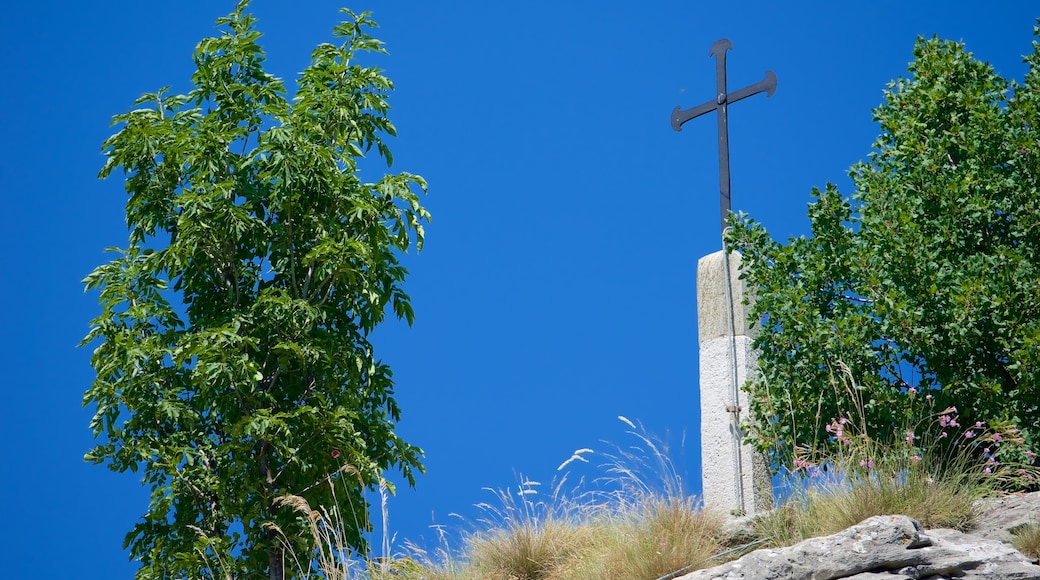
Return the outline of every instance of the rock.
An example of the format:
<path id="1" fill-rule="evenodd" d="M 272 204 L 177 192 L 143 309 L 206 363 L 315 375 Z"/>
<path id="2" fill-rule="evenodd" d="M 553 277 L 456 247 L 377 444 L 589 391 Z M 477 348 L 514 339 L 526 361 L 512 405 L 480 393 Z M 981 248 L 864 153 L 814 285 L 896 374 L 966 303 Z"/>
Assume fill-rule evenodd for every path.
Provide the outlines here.
<path id="1" fill-rule="evenodd" d="M 1040 568 L 1009 545 L 999 541 L 965 534 L 954 530 L 923 530 L 918 522 L 906 516 L 876 516 L 835 535 L 810 539 L 786 548 L 773 548 L 757 550 L 729 563 L 680 576 L 675 580 L 760 580 L 799 579 L 812 580 L 849 579 L 862 580 L 883 579 L 887 580 L 906 579 L 936 580 L 950 578 L 1040 579 Z"/>
<path id="2" fill-rule="evenodd" d="M 982 500 L 976 503 L 979 514 L 977 519 L 979 523 L 978 527 L 969 533 L 974 536 L 1006 542 L 1012 542 L 1012 532 L 1021 527 L 1040 520 L 1040 492 L 1010 494 Z"/>
<path id="3" fill-rule="evenodd" d="M 983 538 L 948 529 L 938 529 L 925 532 L 932 541 L 934 546 L 921 550 L 933 552 L 928 559 L 928 567 L 921 570 L 933 575 L 938 575 L 989 578 L 1040 578 L 1040 568 L 1009 544 Z M 927 573 L 918 577 L 928 577 Z"/>

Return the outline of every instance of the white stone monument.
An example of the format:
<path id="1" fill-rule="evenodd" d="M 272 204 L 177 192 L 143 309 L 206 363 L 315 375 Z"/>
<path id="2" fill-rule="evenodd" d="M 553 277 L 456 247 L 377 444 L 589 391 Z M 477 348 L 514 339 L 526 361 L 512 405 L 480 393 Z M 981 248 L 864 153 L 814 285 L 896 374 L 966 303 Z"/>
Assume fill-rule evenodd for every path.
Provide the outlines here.
<path id="1" fill-rule="evenodd" d="M 736 515 L 749 515 L 771 509 L 773 497 L 771 476 L 766 459 L 742 441 L 740 423 L 748 414 L 747 394 L 741 388 L 755 370 L 757 358 L 752 348 L 754 329 L 747 323 L 750 306 L 744 304 L 745 284 L 739 277 L 741 258 L 739 253 L 727 254 L 721 250 L 698 260 L 697 281 L 698 308 L 697 313 L 700 354 L 700 393 L 703 500 L 705 507 Z"/>

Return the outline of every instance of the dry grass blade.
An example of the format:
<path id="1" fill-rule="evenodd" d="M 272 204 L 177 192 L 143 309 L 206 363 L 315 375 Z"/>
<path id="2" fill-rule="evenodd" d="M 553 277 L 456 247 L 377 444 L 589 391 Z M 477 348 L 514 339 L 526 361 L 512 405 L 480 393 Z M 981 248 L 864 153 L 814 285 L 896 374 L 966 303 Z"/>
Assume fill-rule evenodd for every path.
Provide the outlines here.
<path id="1" fill-rule="evenodd" d="M 316 560 L 304 564 L 296 553 L 292 552 L 290 543 L 284 540 L 284 534 L 281 529 L 273 525 L 269 526 L 283 536 L 283 544 L 293 559 L 302 576 L 315 565 L 328 578 L 348 578 L 352 567 L 351 557 L 352 552 L 346 542 L 346 535 L 338 507 L 333 507 L 331 512 L 323 506 L 313 509 L 304 497 L 293 495 L 276 498 L 276 504 L 296 511 L 306 520 L 315 548 L 313 556 Z"/>
<path id="2" fill-rule="evenodd" d="M 345 465 L 336 472 L 308 489 L 312 489 L 315 485 L 324 484 L 329 486 L 331 501 L 329 506 L 320 505 L 314 508 L 302 495 L 286 495 L 275 499 L 276 505 L 292 510 L 301 516 L 311 537 L 312 551 L 307 554 L 297 554 L 282 529 L 273 523 L 264 524 L 267 528 L 273 530 L 280 536 L 287 555 L 291 558 L 301 577 L 310 577 L 315 570 L 325 578 L 341 580 L 357 577 L 357 571 L 366 566 L 378 573 L 373 562 L 358 562 L 358 555 L 352 549 L 348 540 L 347 521 L 351 522 L 355 529 L 361 529 L 361 522 L 357 509 L 352 505 L 348 505 L 350 514 L 344 513 L 336 486 L 339 476 L 361 479 L 361 473 L 353 466 Z M 388 485 L 380 476 L 380 492 L 385 494 Z M 382 504 L 385 519 L 386 501 L 384 497 Z"/>

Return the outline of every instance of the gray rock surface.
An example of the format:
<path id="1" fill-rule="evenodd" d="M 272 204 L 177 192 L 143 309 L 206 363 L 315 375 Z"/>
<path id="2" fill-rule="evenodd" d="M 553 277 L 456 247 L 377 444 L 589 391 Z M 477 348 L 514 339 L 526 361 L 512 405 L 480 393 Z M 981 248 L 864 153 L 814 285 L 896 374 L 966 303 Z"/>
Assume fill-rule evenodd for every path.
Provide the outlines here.
<path id="1" fill-rule="evenodd" d="M 1040 522 L 1040 492 L 1014 494 L 980 500 L 976 505 L 979 511 L 977 529 L 970 531 L 971 535 L 1006 542 L 1010 542 L 1012 538 L 1012 533 L 1019 528 L 1032 523 Z"/>
<path id="2" fill-rule="evenodd" d="M 786 548 L 756 550 L 732 562 L 680 576 L 675 580 L 752 580 L 795 579 L 818 580 L 842 579 L 871 580 L 921 579 L 936 580 L 949 578 L 1040 579 L 1040 567 L 1009 545 L 998 540 L 944 529 L 924 530 L 918 522 L 906 516 L 876 516 L 835 535 L 810 539 Z M 991 525 L 990 533 L 998 534 Z"/>

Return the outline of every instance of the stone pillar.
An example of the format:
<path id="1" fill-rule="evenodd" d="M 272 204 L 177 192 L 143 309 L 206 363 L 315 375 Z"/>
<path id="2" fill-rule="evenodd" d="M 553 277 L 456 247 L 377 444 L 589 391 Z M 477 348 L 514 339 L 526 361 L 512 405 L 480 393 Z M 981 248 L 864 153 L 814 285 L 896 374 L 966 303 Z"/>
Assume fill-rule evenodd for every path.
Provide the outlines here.
<path id="1" fill-rule="evenodd" d="M 772 479 L 765 458 L 741 441 L 739 423 L 748 416 L 747 394 L 741 388 L 755 370 L 757 358 L 751 346 L 755 333 L 746 320 L 750 305 L 743 304 L 745 285 L 739 277 L 741 255 L 735 252 L 727 256 L 720 250 L 698 260 L 697 283 L 698 307 L 697 311 L 700 352 L 700 387 L 702 471 L 703 499 L 705 507 L 732 514 L 749 515 L 771 509 L 773 496 Z"/>

